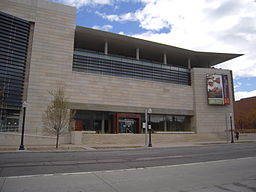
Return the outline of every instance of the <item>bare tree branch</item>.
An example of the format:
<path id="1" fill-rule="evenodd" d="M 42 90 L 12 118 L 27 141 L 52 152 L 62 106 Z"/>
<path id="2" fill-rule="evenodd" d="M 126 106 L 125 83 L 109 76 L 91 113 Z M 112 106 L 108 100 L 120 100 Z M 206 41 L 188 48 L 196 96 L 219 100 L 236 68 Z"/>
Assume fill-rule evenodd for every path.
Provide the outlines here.
<path id="1" fill-rule="evenodd" d="M 62 133 L 67 132 L 68 132 L 72 122 L 74 115 L 69 109 L 68 106 L 68 101 L 66 97 L 65 98 L 64 89 L 61 87 L 56 90 L 48 92 L 53 96 L 53 99 L 47 107 L 46 111 L 43 113 L 43 117 L 42 118 L 44 127 L 44 131 L 48 132 L 48 133 L 56 135 L 56 148 L 58 148 L 59 142 L 59 137 Z"/>

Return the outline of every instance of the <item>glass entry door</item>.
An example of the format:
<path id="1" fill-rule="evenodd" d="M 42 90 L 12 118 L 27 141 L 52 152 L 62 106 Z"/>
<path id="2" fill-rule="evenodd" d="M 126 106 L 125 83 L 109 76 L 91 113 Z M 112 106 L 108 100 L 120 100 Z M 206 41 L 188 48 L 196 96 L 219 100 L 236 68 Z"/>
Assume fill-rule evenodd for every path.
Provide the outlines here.
<path id="1" fill-rule="evenodd" d="M 136 133 L 136 119 L 128 118 L 121 118 L 123 119 L 119 119 L 119 129 L 120 133 Z"/>
<path id="2" fill-rule="evenodd" d="M 141 114 L 127 113 L 117 113 L 113 115 L 113 126 L 112 133 L 118 134 L 119 133 L 132 133 L 136 134 L 141 133 Z"/>

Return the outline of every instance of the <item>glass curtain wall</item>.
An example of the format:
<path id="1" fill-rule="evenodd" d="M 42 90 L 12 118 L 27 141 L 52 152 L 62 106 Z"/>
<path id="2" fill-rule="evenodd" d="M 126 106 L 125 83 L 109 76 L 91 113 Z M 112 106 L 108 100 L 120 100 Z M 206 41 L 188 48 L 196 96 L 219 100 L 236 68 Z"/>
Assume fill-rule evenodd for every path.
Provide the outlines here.
<path id="1" fill-rule="evenodd" d="M 141 120 L 132 116 L 136 115 L 135 114 L 110 112 L 94 111 L 80 110 L 76 110 L 75 117 L 75 130 L 80 131 L 86 131 L 92 133 L 140 133 L 140 128 L 142 123 L 145 122 L 145 114 L 136 114 L 141 117 Z M 184 132 L 191 131 L 191 127 L 190 122 L 191 116 L 164 115 L 160 115 L 152 114 L 150 117 L 150 122 L 153 132 L 154 133 L 163 132 Z M 119 114 L 123 115 L 121 116 L 116 119 L 118 113 Z M 118 127 L 113 124 L 117 121 Z"/>
<path id="2" fill-rule="evenodd" d="M 190 120 L 190 116 L 185 116 L 167 115 L 156 115 L 152 114 L 154 115 L 150 115 L 150 122 L 153 132 L 180 132 L 191 131 Z"/>
<path id="3" fill-rule="evenodd" d="M 13 131 L 18 131 L 20 110 L 22 106 L 23 94 L 23 89 L 27 56 L 27 52 L 30 30 L 30 23 L 24 20 L 5 13 L 0 11 L 0 132 Z"/>
<path id="4" fill-rule="evenodd" d="M 93 133 L 111 133 L 111 127 L 113 127 L 113 117 L 114 113 L 110 112 L 93 111 L 77 110 L 76 110 L 74 119 L 76 124 L 75 125 L 75 130 L 82 131 L 87 131 Z"/>
<path id="5" fill-rule="evenodd" d="M 98 53 L 91 52 L 86 50 L 75 50 L 73 60 L 73 71 L 99 74 L 106 75 L 117 76 L 126 78 L 143 79 L 153 81 L 158 81 L 162 82 L 178 84 L 189 85 L 191 84 L 190 75 L 190 70 L 186 68 L 176 66 L 172 66 L 168 64 L 156 63 L 151 62 L 147 61 L 137 61 L 139 60 L 110 55 L 106 55 Z"/>

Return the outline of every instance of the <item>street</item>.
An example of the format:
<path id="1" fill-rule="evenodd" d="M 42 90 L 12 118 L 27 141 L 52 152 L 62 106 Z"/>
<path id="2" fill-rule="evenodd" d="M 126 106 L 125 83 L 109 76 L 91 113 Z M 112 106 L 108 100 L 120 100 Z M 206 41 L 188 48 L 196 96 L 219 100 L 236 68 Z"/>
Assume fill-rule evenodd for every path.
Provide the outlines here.
<path id="1" fill-rule="evenodd" d="M 4 152 L 0 153 L 0 174 L 1 178 L 0 183 L 0 192 L 19 191 L 172 191 L 183 192 L 206 191 L 256 191 L 256 143 L 248 143 L 246 144 L 230 144 L 184 147 L 162 148 L 138 149 L 108 150 L 61 152 Z"/>

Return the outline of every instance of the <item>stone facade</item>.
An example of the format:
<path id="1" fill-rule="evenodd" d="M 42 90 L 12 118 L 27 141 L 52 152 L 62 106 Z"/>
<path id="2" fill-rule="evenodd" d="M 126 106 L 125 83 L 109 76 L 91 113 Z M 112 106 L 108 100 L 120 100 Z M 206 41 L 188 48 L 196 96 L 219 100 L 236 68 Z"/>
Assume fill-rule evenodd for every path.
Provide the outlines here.
<path id="1" fill-rule="evenodd" d="M 214 69 L 215 68 L 210 69 L 206 68 L 192 68 L 192 83 L 194 99 L 194 109 L 195 113 L 194 120 L 194 125 L 195 129 L 198 134 L 210 133 L 215 134 L 220 136 L 220 138 L 224 138 L 226 134 L 225 130 L 230 128 L 230 123 L 229 116 L 231 112 L 233 115 L 233 100 L 234 102 L 233 94 L 232 75 L 230 70 Z M 209 105 L 207 99 L 206 75 L 207 74 L 213 74 L 228 75 L 229 88 L 230 98 L 230 105 L 224 105 L 219 106 L 213 105 Z"/>
<path id="2" fill-rule="evenodd" d="M 0 0 L 0 10 L 4 12 L 26 20 L 32 22 L 33 27 L 32 36 L 32 42 L 30 42 L 31 50 L 29 65 L 29 73 L 27 90 L 25 90 L 26 99 L 28 104 L 27 108 L 26 123 L 26 132 L 40 133 L 42 130 L 42 114 L 49 102 L 51 98 L 49 95 L 49 91 L 56 88 L 60 85 L 65 84 L 65 81 L 68 81 L 72 70 L 73 48 L 75 24 L 75 19 L 76 9 L 72 7 L 46 1 L 42 0 Z"/>
<path id="3" fill-rule="evenodd" d="M 193 102 L 186 98 L 191 98 L 193 101 L 193 90 L 191 86 L 171 84 L 172 83 L 161 83 L 150 81 L 115 77 L 103 75 L 96 75 L 87 73 L 73 72 L 71 74 L 71 81 L 65 83 L 68 85 L 66 90 L 69 95 L 71 101 L 75 101 L 74 109 L 77 105 L 81 108 L 85 104 L 94 104 L 84 108 L 84 109 L 93 110 L 98 105 L 104 105 L 104 111 L 112 111 L 111 109 L 119 106 L 119 111 L 126 112 L 138 112 L 143 113 L 145 109 L 150 106 L 154 109 L 154 113 L 163 113 L 168 109 L 170 114 L 174 112 L 181 114 L 188 113 L 192 114 L 193 110 Z"/>

